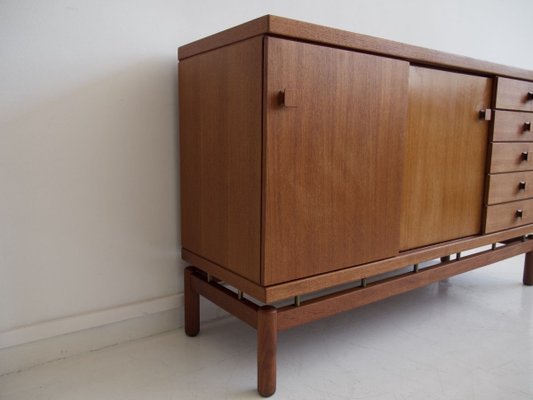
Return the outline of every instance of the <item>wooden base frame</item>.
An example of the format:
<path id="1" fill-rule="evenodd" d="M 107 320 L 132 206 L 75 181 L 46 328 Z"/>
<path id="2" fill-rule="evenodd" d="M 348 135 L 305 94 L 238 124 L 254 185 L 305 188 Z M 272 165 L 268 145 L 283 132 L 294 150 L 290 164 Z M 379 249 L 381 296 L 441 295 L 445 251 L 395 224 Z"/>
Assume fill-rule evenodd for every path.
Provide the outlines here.
<path id="1" fill-rule="evenodd" d="M 224 286 L 222 282 L 212 278 L 196 267 L 187 267 L 184 272 L 185 284 L 185 331 L 188 336 L 196 336 L 199 332 L 199 295 L 203 296 L 257 330 L 257 388 L 260 395 L 266 397 L 273 395 L 276 389 L 276 353 L 278 332 L 384 299 L 396 295 L 499 261 L 521 254 L 526 252 L 523 281 L 525 285 L 533 285 L 533 241 L 524 237 L 511 241 L 507 241 L 501 246 L 494 246 L 489 250 L 467 256 L 457 257 L 452 260 L 448 257 L 442 256 L 442 262 L 436 265 L 420 269 L 415 264 L 413 271 L 366 284 L 365 280 L 355 287 L 304 301 L 296 300 L 295 304 L 279 308 L 269 305 L 261 306 Z"/>

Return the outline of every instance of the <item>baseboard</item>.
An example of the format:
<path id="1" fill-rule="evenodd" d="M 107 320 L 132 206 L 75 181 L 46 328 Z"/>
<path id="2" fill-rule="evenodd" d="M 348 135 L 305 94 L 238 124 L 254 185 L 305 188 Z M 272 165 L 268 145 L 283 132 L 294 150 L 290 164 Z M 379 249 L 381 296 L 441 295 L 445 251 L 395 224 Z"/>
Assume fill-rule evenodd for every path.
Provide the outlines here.
<path id="1" fill-rule="evenodd" d="M 1 332 L 0 339 L 0 375 L 23 370 L 31 367 L 78 354 L 157 334 L 178 328 L 183 325 L 183 294 L 177 294 L 85 314 L 67 317 Z M 219 318 L 227 314 L 209 302 L 202 301 L 201 308 L 202 321 Z"/>

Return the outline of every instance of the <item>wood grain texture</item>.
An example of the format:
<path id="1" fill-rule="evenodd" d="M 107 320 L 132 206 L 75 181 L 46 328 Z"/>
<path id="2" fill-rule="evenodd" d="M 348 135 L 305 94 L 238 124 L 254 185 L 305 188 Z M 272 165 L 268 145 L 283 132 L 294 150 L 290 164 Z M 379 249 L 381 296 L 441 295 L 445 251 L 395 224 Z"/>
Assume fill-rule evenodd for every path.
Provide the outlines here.
<path id="1" fill-rule="evenodd" d="M 533 197 L 533 171 L 527 172 L 519 172 L 491 175 L 489 176 L 488 191 L 488 205 L 525 199 Z"/>
<path id="2" fill-rule="evenodd" d="M 489 233 L 518 226 L 529 224 L 533 223 L 533 199 L 529 200 L 524 200 L 508 203 L 493 205 L 487 207 L 485 232 Z M 522 210 L 522 217 L 517 216 L 517 211 Z"/>
<path id="3" fill-rule="evenodd" d="M 479 118 L 479 110 L 489 108 L 491 99 L 491 79 L 419 67 L 410 67 L 408 121 L 405 156 L 400 248 L 404 250 L 472 235 L 480 234 L 484 195 L 485 166 L 488 142 L 488 122 Z"/>
<path id="4" fill-rule="evenodd" d="M 263 306 L 258 310 L 257 335 L 257 388 L 260 395 L 264 397 L 269 397 L 275 393 L 276 389 L 276 363 L 277 341 L 277 311 L 275 307 L 271 306 Z"/>
<path id="5" fill-rule="evenodd" d="M 533 111 L 533 99 L 528 96 L 528 92 L 533 92 L 533 82 L 524 81 L 515 79 L 501 78 L 501 77 L 497 79 L 496 103 L 496 108 L 500 109 Z"/>
<path id="6" fill-rule="evenodd" d="M 259 300 L 265 302 L 266 299 L 265 288 L 230 271 L 198 255 L 184 249 L 182 249 L 181 255 L 183 260 L 187 261 L 212 276 L 230 284 L 234 287 L 237 288 Z"/>
<path id="7" fill-rule="evenodd" d="M 523 284 L 529 286 L 533 285 L 533 252 L 530 251 L 525 254 L 524 266 L 523 279 Z"/>
<path id="8" fill-rule="evenodd" d="M 269 303 L 290 298 L 296 296 L 314 292 L 350 282 L 354 282 L 361 279 L 400 269 L 407 266 L 439 258 L 444 255 L 452 254 L 483 246 L 501 242 L 533 233 L 533 225 L 528 225 L 499 232 L 472 237 L 403 252 L 395 257 L 345 269 L 322 274 L 276 285 L 266 287 L 263 301 Z"/>
<path id="9" fill-rule="evenodd" d="M 491 173 L 495 173 L 519 171 L 533 170 L 533 143 L 492 143 L 490 170 Z M 523 153 L 528 153 L 528 160 L 524 159 Z"/>
<path id="10" fill-rule="evenodd" d="M 183 60 L 179 65 L 181 196 L 181 230 L 183 247 L 254 282 L 260 282 L 261 169 L 262 137 L 262 38 L 255 38 Z"/>
<path id="11" fill-rule="evenodd" d="M 400 210 L 402 150 L 405 124 L 408 66 L 405 62 L 275 38 L 267 38 L 267 77 L 265 135 L 264 239 L 263 284 L 269 285 L 389 257 L 397 254 Z M 298 90 L 300 103 L 296 108 L 280 107 L 279 92 L 285 88 Z"/>
<path id="12" fill-rule="evenodd" d="M 533 250 L 533 240 L 518 242 L 501 247 L 495 250 L 491 250 L 464 257 L 456 261 L 452 261 L 423 269 L 416 273 L 408 273 L 370 284 L 366 287 L 361 287 L 349 289 L 303 302 L 300 307 L 286 306 L 278 310 L 278 330 L 281 331 L 343 312 L 418 288 L 447 278 Z"/>
<path id="13" fill-rule="evenodd" d="M 443 66 L 448 68 L 492 75 L 498 75 L 533 80 L 533 71 L 483 61 L 459 55 L 452 54 L 369 36 L 309 23 L 271 15 L 267 15 L 186 45 L 179 48 L 178 55 L 180 60 L 184 58 L 258 35 L 267 34 L 348 49 L 358 50 L 379 55 L 395 57 L 416 63 L 437 66 Z"/>
<path id="14" fill-rule="evenodd" d="M 533 141 L 533 113 L 509 111 L 498 110 L 494 112 L 493 141 Z"/>

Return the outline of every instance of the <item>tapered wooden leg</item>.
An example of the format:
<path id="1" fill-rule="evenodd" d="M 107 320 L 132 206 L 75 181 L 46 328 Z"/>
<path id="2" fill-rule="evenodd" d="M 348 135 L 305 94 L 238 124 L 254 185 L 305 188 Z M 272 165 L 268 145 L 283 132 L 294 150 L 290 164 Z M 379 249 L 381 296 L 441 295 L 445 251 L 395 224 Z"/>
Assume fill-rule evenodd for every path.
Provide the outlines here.
<path id="1" fill-rule="evenodd" d="M 257 386 L 259 394 L 264 397 L 268 397 L 274 394 L 276 389 L 276 362 L 277 340 L 277 309 L 272 306 L 263 306 L 258 311 L 257 334 L 257 362 L 258 384 Z"/>
<path id="2" fill-rule="evenodd" d="M 525 254 L 524 270 L 523 277 L 523 281 L 524 285 L 528 285 L 529 286 L 533 285 L 533 252 L 529 252 Z"/>
<path id="3" fill-rule="evenodd" d="M 188 336 L 195 336 L 199 333 L 200 323 L 199 325 L 200 315 L 200 311 L 199 307 L 200 303 L 199 294 L 193 289 L 191 280 L 193 272 L 195 271 L 194 267 L 187 267 L 184 271 L 184 291 L 185 325 L 185 331 Z"/>

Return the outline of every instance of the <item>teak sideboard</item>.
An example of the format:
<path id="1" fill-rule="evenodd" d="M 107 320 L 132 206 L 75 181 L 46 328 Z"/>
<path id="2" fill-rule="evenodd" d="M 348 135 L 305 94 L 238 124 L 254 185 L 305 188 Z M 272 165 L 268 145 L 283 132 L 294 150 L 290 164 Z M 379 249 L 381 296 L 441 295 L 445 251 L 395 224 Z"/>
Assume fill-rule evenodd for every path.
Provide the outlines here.
<path id="1" fill-rule="evenodd" d="M 257 330 L 258 392 L 265 397 L 274 394 L 276 382 L 276 341 L 280 331 L 376 301 L 526 252 L 523 283 L 533 285 L 533 196 L 533 72 L 293 20 L 268 15 L 178 48 L 179 80 L 182 258 L 193 265 L 185 270 L 185 331 L 190 337 L 199 333 L 199 295 L 206 297 Z M 350 286 L 323 295 L 319 291 L 352 282 Z M 421 268 L 421 262 L 440 260 L 437 264 Z M 461 257 L 461 252 L 477 249 L 473 254 Z"/>

